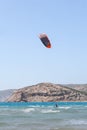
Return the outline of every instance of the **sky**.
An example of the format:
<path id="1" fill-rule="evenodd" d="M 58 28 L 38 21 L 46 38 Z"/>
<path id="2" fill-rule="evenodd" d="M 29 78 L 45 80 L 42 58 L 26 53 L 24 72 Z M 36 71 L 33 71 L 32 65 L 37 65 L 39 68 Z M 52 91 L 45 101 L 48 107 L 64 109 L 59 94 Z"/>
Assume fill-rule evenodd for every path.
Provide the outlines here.
<path id="1" fill-rule="evenodd" d="M 32 85 L 43 82 L 48 82 L 60 84 L 68 84 L 66 83 L 73 84 L 83 84 L 87 83 L 87 0 L 0 0 L 0 90 L 9 89 L 15 89 L 23 87 Z M 51 41 L 52 47 L 51 49 L 46 48 L 41 42 L 38 36 L 41 33 L 46 33 Z"/>

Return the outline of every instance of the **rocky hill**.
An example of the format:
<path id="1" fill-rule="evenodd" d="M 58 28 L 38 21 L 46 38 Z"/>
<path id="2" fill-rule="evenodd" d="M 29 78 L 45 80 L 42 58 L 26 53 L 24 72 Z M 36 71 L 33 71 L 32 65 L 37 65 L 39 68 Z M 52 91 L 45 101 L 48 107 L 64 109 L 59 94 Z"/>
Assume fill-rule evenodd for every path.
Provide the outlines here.
<path id="1" fill-rule="evenodd" d="M 57 84 L 47 83 L 41 83 L 31 86 L 25 87 L 17 90 L 5 101 L 12 102 L 49 102 L 64 101 L 87 101 L 87 94 L 85 92 L 81 91 L 71 88 L 61 85 Z"/>

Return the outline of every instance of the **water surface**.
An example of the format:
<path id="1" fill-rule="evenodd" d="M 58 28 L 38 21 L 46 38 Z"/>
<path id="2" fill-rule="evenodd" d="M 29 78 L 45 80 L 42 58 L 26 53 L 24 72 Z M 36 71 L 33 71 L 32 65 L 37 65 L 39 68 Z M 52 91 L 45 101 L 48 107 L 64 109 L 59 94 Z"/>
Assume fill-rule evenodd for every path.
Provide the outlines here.
<path id="1" fill-rule="evenodd" d="M 9 103 L 1 102 L 0 105 L 0 130 L 87 130 L 87 102 L 59 102 L 57 103 L 58 107 L 56 107 L 56 103 L 55 102 L 43 103 L 45 102 L 40 103 L 42 102 L 36 103 L 38 102 L 28 103 L 22 103 L 24 102 L 16 103 Z"/>

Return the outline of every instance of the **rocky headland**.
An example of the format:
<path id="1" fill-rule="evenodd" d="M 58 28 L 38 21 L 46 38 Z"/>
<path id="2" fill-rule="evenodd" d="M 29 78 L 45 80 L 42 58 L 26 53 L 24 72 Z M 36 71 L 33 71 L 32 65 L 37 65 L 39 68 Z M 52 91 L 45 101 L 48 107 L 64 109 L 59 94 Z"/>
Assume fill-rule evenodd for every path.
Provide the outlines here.
<path id="1" fill-rule="evenodd" d="M 38 84 L 22 88 L 14 91 L 12 95 L 5 101 L 10 102 L 50 102 L 65 101 L 87 101 L 87 92 L 83 91 L 82 90 L 81 92 L 79 88 L 78 90 L 68 86 L 68 87 L 63 85 L 50 83 L 40 83 Z"/>

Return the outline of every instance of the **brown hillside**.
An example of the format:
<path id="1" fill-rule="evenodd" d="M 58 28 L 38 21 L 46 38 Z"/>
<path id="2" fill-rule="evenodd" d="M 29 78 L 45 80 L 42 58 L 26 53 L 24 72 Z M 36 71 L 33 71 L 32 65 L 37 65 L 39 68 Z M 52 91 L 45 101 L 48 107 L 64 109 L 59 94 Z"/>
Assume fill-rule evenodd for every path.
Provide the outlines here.
<path id="1" fill-rule="evenodd" d="M 9 102 L 50 102 L 65 101 L 87 101 L 87 95 L 84 93 L 77 90 L 71 88 L 65 87 L 62 85 L 58 85 L 50 83 L 39 83 L 39 84 L 27 87 L 22 88 L 15 91 L 7 100 Z"/>

